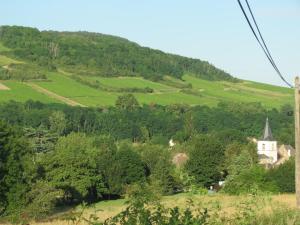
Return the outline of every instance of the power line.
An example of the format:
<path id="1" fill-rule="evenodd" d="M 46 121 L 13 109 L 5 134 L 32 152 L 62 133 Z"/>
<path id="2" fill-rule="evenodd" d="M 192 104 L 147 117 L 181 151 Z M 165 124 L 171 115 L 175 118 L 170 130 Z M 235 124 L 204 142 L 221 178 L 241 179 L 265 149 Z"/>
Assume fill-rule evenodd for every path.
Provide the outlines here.
<path id="1" fill-rule="evenodd" d="M 247 22 L 260 46 L 261 47 L 272 66 L 284 83 L 285 83 L 290 87 L 292 88 L 293 86 L 287 81 L 286 80 L 281 73 L 273 59 L 273 58 L 268 48 L 260 30 L 257 23 L 251 8 L 249 3 L 248 0 L 245 0 L 249 11 L 251 15 L 252 19 L 259 34 L 259 37 L 258 36 L 250 21 L 246 12 L 240 0 L 237 0 L 242 11 L 247 21 Z M 261 40 L 259 39 L 260 36 Z"/>
<path id="2" fill-rule="evenodd" d="M 292 87 L 292 85 L 286 81 L 284 77 L 283 77 L 274 60 L 273 59 L 271 54 L 267 46 L 260 30 L 253 13 L 249 3 L 248 0 L 245 0 L 250 13 L 256 27 L 260 37 L 262 41 L 267 53 L 268 53 L 270 60 L 271 58 L 272 64 L 273 66 L 276 71 L 280 77 L 288 86 Z"/>

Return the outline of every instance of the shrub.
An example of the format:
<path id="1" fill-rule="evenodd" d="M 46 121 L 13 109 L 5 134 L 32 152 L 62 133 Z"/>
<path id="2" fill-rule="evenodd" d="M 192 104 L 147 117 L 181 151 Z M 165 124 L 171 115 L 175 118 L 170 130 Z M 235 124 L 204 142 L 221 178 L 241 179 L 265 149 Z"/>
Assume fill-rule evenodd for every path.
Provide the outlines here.
<path id="1" fill-rule="evenodd" d="M 270 170 L 267 174 L 268 180 L 273 181 L 278 187 L 280 192 L 285 193 L 294 193 L 295 191 L 295 159 L 291 157 L 288 161 L 278 167 L 275 168 Z"/>

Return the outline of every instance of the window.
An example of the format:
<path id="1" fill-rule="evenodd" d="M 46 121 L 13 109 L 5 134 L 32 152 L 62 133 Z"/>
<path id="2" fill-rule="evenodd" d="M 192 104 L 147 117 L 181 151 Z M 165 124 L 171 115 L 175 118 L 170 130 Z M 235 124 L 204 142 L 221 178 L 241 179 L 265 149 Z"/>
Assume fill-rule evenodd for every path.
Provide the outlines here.
<path id="1" fill-rule="evenodd" d="M 265 150 L 265 144 L 262 144 L 262 150 Z"/>

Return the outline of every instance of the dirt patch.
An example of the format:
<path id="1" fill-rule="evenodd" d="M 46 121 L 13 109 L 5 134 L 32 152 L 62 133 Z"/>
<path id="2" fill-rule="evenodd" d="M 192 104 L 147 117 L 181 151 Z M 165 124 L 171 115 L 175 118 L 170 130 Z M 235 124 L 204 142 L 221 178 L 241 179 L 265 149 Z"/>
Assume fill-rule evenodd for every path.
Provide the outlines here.
<path id="1" fill-rule="evenodd" d="M 56 99 L 65 103 L 71 106 L 75 106 L 88 107 L 84 105 L 68 98 L 61 96 L 44 88 L 41 87 L 33 83 L 25 83 L 29 86 L 35 90 L 52 98 Z"/>
<path id="2" fill-rule="evenodd" d="M 0 84 L 0 91 L 5 90 L 10 90 L 10 88 L 1 83 Z"/>

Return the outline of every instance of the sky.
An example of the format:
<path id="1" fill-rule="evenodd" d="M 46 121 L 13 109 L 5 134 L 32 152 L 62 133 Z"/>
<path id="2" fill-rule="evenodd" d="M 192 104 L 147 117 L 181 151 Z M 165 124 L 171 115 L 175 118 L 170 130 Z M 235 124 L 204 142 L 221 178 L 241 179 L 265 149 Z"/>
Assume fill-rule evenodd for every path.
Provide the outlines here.
<path id="1" fill-rule="evenodd" d="M 0 25 L 17 25 L 35 27 L 41 30 L 76 31 L 88 31 L 114 35 L 123 37 L 142 45 L 167 52 L 205 60 L 239 78 L 284 86 L 284 84 L 277 75 L 267 60 L 251 32 L 244 18 L 236 0 L 105 0 L 1 0 L 0 9 Z M 292 83 L 296 75 L 300 75 L 300 0 L 249 0 L 263 35 L 277 65 L 288 81 Z"/>

